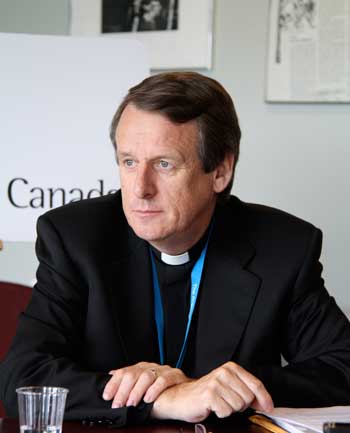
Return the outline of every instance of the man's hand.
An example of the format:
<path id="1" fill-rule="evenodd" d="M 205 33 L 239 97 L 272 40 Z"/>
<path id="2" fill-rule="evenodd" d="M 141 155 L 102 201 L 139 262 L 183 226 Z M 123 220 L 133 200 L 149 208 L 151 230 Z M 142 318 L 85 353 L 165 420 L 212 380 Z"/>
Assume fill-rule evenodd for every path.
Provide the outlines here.
<path id="1" fill-rule="evenodd" d="M 199 422 L 207 418 L 211 412 L 215 412 L 220 419 L 228 416 L 235 412 L 239 412 L 243 411 L 249 407 L 268 412 L 273 409 L 273 402 L 263 383 L 254 376 L 238 365 L 232 362 L 229 362 L 199 379 L 186 382 L 168 389 L 161 394 L 155 402 L 152 411 L 152 417 L 159 419 L 175 419 L 190 422 Z"/>
<path id="2" fill-rule="evenodd" d="M 185 382 L 189 380 L 180 369 L 175 368 L 165 365 L 160 365 L 155 363 L 141 362 L 131 366 L 115 370 L 109 372 L 112 376 L 104 388 L 103 397 L 106 400 L 112 400 L 112 408 L 116 408 L 126 406 L 136 406 L 142 399 L 147 403 L 153 402 L 164 390 L 172 386 Z"/>

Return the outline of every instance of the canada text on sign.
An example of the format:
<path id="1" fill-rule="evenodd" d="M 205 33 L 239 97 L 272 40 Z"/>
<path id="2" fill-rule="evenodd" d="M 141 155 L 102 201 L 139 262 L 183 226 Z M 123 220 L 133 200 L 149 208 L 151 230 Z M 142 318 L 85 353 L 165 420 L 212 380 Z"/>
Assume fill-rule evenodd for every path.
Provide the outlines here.
<path id="1" fill-rule="evenodd" d="M 104 180 L 99 178 L 97 181 L 97 186 L 86 191 L 75 186 L 69 189 L 61 187 L 52 187 L 32 186 L 29 180 L 22 177 L 15 177 L 8 182 L 7 195 L 10 204 L 16 208 L 31 208 L 35 209 L 40 208 L 45 209 L 49 209 L 87 198 L 97 197 L 117 192 L 116 189 L 110 189 L 106 188 Z"/>

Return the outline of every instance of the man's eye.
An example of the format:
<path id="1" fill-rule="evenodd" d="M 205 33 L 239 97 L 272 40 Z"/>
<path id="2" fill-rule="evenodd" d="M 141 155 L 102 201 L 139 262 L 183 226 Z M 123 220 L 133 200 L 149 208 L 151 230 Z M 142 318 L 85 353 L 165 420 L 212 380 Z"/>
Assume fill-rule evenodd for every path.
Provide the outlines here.
<path id="1" fill-rule="evenodd" d="M 164 169 L 170 169 L 172 167 L 170 163 L 169 162 L 164 160 L 160 160 L 159 162 L 159 166 Z"/>
<path id="2" fill-rule="evenodd" d="M 134 161 L 131 159 L 128 159 L 124 160 L 124 165 L 127 167 L 133 167 L 134 165 Z"/>

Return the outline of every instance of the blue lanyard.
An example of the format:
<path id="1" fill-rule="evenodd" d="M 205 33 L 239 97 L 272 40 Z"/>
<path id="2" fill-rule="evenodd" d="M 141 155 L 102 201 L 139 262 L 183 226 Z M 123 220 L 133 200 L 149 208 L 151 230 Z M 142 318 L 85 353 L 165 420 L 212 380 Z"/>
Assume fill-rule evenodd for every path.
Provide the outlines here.
<path id="1" fill-rule="evenodd" d="M 210 235 L 209 236 L 199 258 L 192 269 L 191 276 L 191 288 L 190 307 L 188 315 L 188 320 L 183 345 L 178 360 L 176 364 L 176 368 L 181 368 L 184 358 L 188 341 L 188 336 L 192 318 L 198 295 L 204 264 L 206 254 Z M 156 325 L 157 329 L 160 358 L 160 362 L 163 366 L 165 362 L 164 349 L 164 315 L 160 290 L 156 267 L 152 251 L 150 247 L 150 253 L 152 266 L 154 293 L 154 305 Z"/>

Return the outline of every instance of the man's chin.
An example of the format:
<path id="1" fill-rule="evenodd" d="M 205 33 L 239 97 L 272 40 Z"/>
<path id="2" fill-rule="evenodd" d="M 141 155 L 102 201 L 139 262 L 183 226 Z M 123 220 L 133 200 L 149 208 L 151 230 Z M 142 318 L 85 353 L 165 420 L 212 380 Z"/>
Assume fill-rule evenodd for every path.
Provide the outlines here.
<path id="1" fill-rule="evenodd" d="M 144 227 L 141 228 L 137 227 L 132 227 L 136 235 L 140 238 L 150 243 L 155 242 L 161 241 L 167 238 L 167 236 L 163 233 L 162 233 L 158 230 L 147 230 L 146 231 Z"/>

